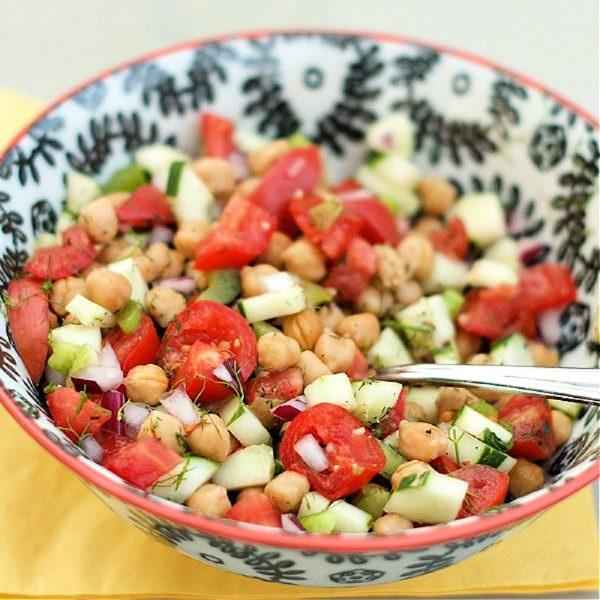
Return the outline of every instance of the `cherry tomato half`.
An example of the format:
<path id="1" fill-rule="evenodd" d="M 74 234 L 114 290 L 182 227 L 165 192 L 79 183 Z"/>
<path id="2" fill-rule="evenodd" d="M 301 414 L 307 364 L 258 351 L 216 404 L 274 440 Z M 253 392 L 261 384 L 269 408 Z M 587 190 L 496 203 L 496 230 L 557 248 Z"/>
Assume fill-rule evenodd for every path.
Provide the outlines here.
<path id="1" fill-rule="evenodd" d="M 281 528 L 281 514 L 265 494 L 259 492 L 255 492 L 244 497 L 233 505 L 226 513 L 225 517 L 236 520 L 255 524 Z"/>
<path id="2" fill-rule="evenodd" d="M 504 503 L 508 489 L 509 481 L 509 475 L 490 466 L 477 464 L 464 466 L 452 472 L 453 476 L 468 482 L 468 490 L 457 518 L 461 518 L 478 514 Z"/>
<path id="3" fill-rule="evenodd" d="M 175 218 L 165 195 L 161 191 L 151 184 L 147 184 L 139 187 L 132 193 L 126 201 L 117 208 L 117 214 L 119 222 L 130 225 L 136 228 L 148 228 L 158 224 L 167 225 L 175 222 Z"/>

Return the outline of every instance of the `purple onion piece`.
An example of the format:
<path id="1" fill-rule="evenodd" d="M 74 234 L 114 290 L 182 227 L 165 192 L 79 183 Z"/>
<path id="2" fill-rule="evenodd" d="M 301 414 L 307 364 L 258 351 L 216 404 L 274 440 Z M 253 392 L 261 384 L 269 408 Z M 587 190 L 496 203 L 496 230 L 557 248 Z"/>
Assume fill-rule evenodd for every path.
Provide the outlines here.
<path id="1" fill-rule="evenodd" d="M 174 236 L 174 232 L 171 228 L 161 225 L 155 225 L 152 229 L 147 241 L 148 246 L 154 243 L 159 242 L 169 244 L 172 240 Z"/>
<path id="2" fill-rule="evenodd" d="M 539 334 L 544 343 L 550 346 L 555 346 L 560 340 L 561 334 L 560 318 L 564 308 L 558 308 L 545 311 L 536 317 Z"/>
<path id="3" fill-rule="evenodd" d="M 187 394 L 185 384 L 181 384 L 180 386 L 167 392 L 161 396 L 160 400 L 162 404 L 172 416 L 176 418 L 185 427 L 192 427 L 200 422 L 200 416 L 193 403 Z"/>
<path id="4" fill-rule="evenodd" d="M 311 470 L 316 473 L 321 472 L 328 468 L 329 464 L 329 460 L 326 453 L 312 434 L 306 434 L 295 443 L 294 449 Z"/>
<path id="5" fill-rule="evenodd" d="M 120 409 L 122 408 L 126 400 L 124 394 L 115 390 L 104 391 L 102 398 L 102 406 L 111 411 L 111 417 L 104 425 L 104 429 L 125 437 L 126 431 L 125 423 L 118 418 Z"/>
<path id="6" fill-rule="evenodd" d="M 72 376 L 72 380 L 76 388 L 80 390 L 87 388 L 87 391 L 94 393 L 102 392 L 117 388 L 123 381 L 123 375 L 121 369 L 116 369 L 111 367 L 93 366 L 85 368 Z"/>
<path id="7" fill-rule="evenodd" d="M 125 423 L 127 438 L 136 439 L 140 428 L 143 423 L 149 415 L 151 411 L 150 408 L 131 403 L 129 403 L 124 406 L 123 413 Z"/>
<path id="8" fill-rule="evenodd" d="M 46 366 L 45 371 L 45 379 L 49 384 L 53 384 L 57 386 L 65 386 L 67 378 L 67 372 L 57 371 L 52 369 L 48 366 Z"/>
<path id="9" fill-rule="evenodd" d="M 153 283 L 153 287 L 158 286 L 170 288 L 172 290 L 185 295 L 195 292 L 197 288 L 196 281 L 192 276 L 183 276 L 182 277 L 170 278 L 156 281 Z"/>
<path id="10" fill-rule="evenodd" d="M 80 443 L 80 447 L 89 459 L 97 463 L 101 463 L 103 454 L 103 450 L 101 446 L 95 438 L 91 435 L 87 435 L 82 439 Z"/>
<path id="11" fill-rule="evenodd" d="M 242 381 L 240 379 L 240 371 L 234 356 L 225 360 L 223 363 L 213 370 L 213 373 L 217 379 L 230 385 L 233 389 L 232 391 L 238 396 L 243 397 L 245 393 Z"/>
<path id="12" fill-rule="evenodd" d="M 243 180 L 247 178 L 249 174 L 249 170 L 248 159 L 246 154 L 238 150 L 233 150 L 227 159 L 230 165 L 236 173 L 236 179 L 238 182 Z"/>
<path id="13" fill-rule="evenodd" d="M 547 256 L 550 250 L 549 246 L 541 243 L 538 243 L 521 250 L 519 257 L 524 266 L 528 266 L 542 262 Z"/>
<path id="14" fill-rule="evenodd" d="M 298 532 L 305 532 L 305 529 L 299 520 L 297 516 L 292 513 L 285 513 L 281 515 L 281 524 L 283 529 L 287 531 Z"/>
<path id="15" fill-rule="evenodd" d="M 96 394 L 103 393 L 103 391 L 95 380 L 91 379 L 87 379 L 82 377 L 76 376 L 72 376 L 71 380 L 76 390 L 80 391 L 84 391 Z"/>
<path id="16" fill-rule="evenodd" d="M 298 414 L 306 409 L 307 405 L 305 396 L 301 395 L 270 409 L 272 415 L 284 421 L 290 421 L 298 415 Z"/>

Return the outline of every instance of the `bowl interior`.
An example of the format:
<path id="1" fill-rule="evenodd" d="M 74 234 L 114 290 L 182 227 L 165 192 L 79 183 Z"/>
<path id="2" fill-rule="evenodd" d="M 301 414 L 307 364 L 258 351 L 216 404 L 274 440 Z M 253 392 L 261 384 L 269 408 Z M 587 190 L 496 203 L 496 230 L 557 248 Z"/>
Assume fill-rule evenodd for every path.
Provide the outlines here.
<path id="1" fill-rule="evenodd" d="M 461 192 L 488 190 L 498 194 L 508 214 L 511 233 L 535 259 L 568 263 L 578 283 L 579 299 L 559 313 L 560 332 L 552 342 L 562 355 L 564 366 L 596 366 L 600 350 L 597 331 L 599 250 L 598 245 L 598 129 L 591 118 L 534 83 L 479 60 L 386 36 L 325 33 L 264 33 L 193 43 L 128 64 L 103 75 L 56 102 L 11 145 L 0 161 L 0 285 L 3 291 L 24 263 L 36 234 L 53 230 L 64 199 L 64 175 L 73 168 L 104 180 L 111 171 L 127 163 L 138 146 L 154 142 L 170 142 L 193 154 L 198 146 L 198 112 L 204 108 L 231 117 L 243 128 L 277 138 L 299 130 L 324 148 L 332 181 L 351 174 L 365 155 L 363 139 L 367 125 L 394 110 L 408 115 L 416 129 L 416 162 L 423 172 L 448 177 Z M 235 537 L 251 537 L 246 528 L 189 515 L 186 509 L 158 499 L 151 499 L 93 463 L 49 421 L 43 398 L 26 374 L 3 316 L 0 323 L 0 367 L 6 407 L 34 438 L 95 486 L 174 520 L 182 520 Z M 451 525 L 450 537 L 497 526 L 504 511 L 503 523 L 539 511 L 590 480 L 590 468 L 598 458 L 598 411 L 589 408 L 575 426 L 571 439 L 548 463 L 549 482 L 544 489 L 490 513 L 475 527 L 461 522 Z M 419 533 L 413 539 L 369 540 L 373 548 L 418 545 Z M 333 537 L 316 543 L 332 548 Z M 286 535 L 274 544 L 291 543 Z M 440 532 L 449 526 L 425 528 Z"/>

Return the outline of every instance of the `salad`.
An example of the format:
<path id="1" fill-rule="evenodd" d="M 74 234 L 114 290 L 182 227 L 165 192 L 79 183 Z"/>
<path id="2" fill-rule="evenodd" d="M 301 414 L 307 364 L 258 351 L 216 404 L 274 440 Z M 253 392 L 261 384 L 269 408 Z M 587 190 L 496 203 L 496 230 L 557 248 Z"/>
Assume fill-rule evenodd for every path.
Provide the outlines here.
<path id="1" fill-rule="evenodd" d="M 71 172 L 66 177 L 66 202 L 54 234 L 41 233 L 20 277 L 11 282 L 6 297 L 9 324 L 20 355 L 33 381 L 42 387 L 53 422 L 91 458 L 136 487 L 204 514 L 301 532 L 385 534 L 477 514 L 543 486 L 542 462 L 568 439 L 580 406 L 535 397 L 431 386 L 408 386 L 374 379 L 375 368 L 420 361 L 557 366 L 559 355 L 537 339 L 542 316 L 575 300 L 577 288 L 567 267 L 555 263 L 532 264 L 508 233 L 502 207 L 496 194 L 481 193 L 459 196 L 450 181 L 423 173 L 409 160 L 414 146 L 410 121 L 395 114 L 373 124 L 367 134 L 368 156 L 351 179 L 330 183 L 320 150 L 300 134 L 273 141 L 236 129 L 232 121 L 212 113 L 201 114 L 201 156 L 196 159 L 168 146 L 154 145 L 138 149 L 132 163 L 112 174 L 104 185 L 83 173 Z"/>

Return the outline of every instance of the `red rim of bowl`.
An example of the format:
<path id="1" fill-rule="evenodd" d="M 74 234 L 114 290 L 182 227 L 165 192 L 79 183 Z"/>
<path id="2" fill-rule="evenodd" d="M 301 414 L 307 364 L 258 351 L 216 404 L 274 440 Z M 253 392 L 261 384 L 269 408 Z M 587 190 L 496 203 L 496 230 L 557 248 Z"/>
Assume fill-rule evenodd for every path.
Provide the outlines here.
<path id="1" fill-rule="evenodd" d="M 552 489 L 526 503 L 515 506 L 508 505 L 496 513 L 457 521 L 450 526 L 438 526 L 419 528 L 400 535 L 380 536 L 344 535 L 298 535 L 279 530 L 275 533 L 268 528 L 239 525 L 227 520 L 216 520 L 183 511 L 174 505 L 160 504 L 148 496 L 133 492 L 126 486 L 89 467 L 84 461 L 68 454 L 44 435 L 43 431 L 24 415 L 2 385 L 0 400 L 9 413 L 26 432 L 47 451 L 62 463 L 88 482 L 124 502 L 156 516 L 198 531 L 240 541 L 303 550 L 316 550 L 334 552 L 359 552 L 398 551 L 433 545 L 486 533 L 500 529 L 543 511 L 589 484 L 600 476 L 600 459 L 558 488 Z M 576 105 L 536 81 L 499 65 L 492 61 L 467 52 L 430 44 L 416 39 L 392 34 L 321 29 L 285 30 L 262 30 L 229 34 L 201 40 L 188 41 L 150 52 L 105 71 L 81 84 L 52 103 L 14 137 L 4 152 L 15 146 L 32 126 L 59 105 L 86 87 L 134 64 L 151 60 L 186 49 L 217 42 L 268 37 L 284 34 L 312 34 L 349 35 L 386 42 L 410 44 L 429 48 L 507 74 L 524 85 L 549 95 L 598 129 L 598 120 Z"/>

